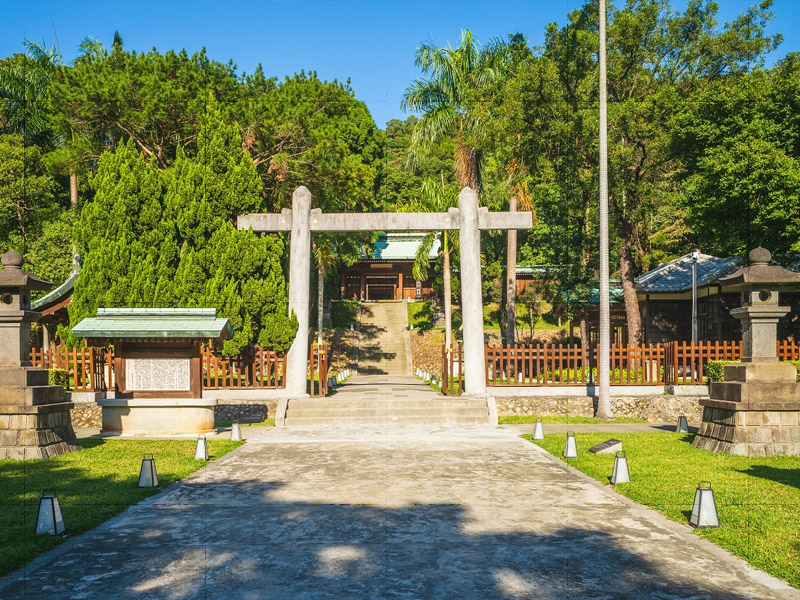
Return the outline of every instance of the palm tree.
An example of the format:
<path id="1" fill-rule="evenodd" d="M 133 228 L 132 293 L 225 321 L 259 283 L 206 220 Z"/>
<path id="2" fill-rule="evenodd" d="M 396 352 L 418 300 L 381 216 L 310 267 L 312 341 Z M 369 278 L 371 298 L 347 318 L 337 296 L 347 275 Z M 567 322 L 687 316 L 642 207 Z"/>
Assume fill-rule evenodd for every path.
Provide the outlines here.
<path id="1" fill-rule="evenodd" d="M 334 250 L 331 240 L 326 237 L 321 237 L 314 242 L 313 249 L 314 258 L 317 264 L 318 292 L 318 307 L 317 342 L 319 347 L 323 346 L 324 300 L 324 287 L 325 275 L 328 270 L 337 264 L 338 258 Z"/>
<path id="2" fill-rule="evenodd" d="M 452 312 L 450 255 L 458 241 L 457 233 L 446 230 L 439 232 L 431 232 L 426 234 L 417 250 L 412 272 L 413 277 L 418 281 L 425 281 L 428 277 L 428 270 L 430 262 L 430 254 L 437 238 L 441 240 L 441 248 L 440 253 L 443 260 L 443 288 L 445 315 L 445 347 L 450 348 L 452 344 Z M 456 189 L 444 183 L 443 178 L 439 181 L 427 179 L 422 184 L 420 197 L 400 208 L 404 210 L 416 212 L 447 212 L 450 208 L 458 205 L 458 193 Z"/>
<path id="3" fill-rule="evenodd" d="M 76 127 L 72 123 L 51 121 L 46 101 L 49 87 L 52 81 L 64 67 L 62 55 L 57 45 L 49 46 L 26 40 L 24 44 L 31 63 L 31 68 L 25 68 L 23 73 L 0 73 L 0 96 L 16 96 L 21 98 L 24 108 L 18 116 L 11 112 L 12 123 L 26 132 L 31 132 L 40 138 L 46 137 L 45 145 L 56 148 L 49 156 L 50 162 L 58 166 L 69 174 L 71 207 L 78 206 L 78 166 L 84 156 L 86 143 L 89 139 L 89 133 Z M 107 57 L 107 52 L 100 41 L 95 38 L 87 36 L 82 39 L 78 50 L 79 58 L 98 60 Z M 8 84 L 12 90 L 16 87 L 16 92 L 9 91 Z"/>
<path id="4" fill-rule="evenodd" d="M 504 73 L 510 64 L 510 54 L 506 43 L 497 40 L 480 50 L 471 30 L 462 30 L 458 47 L 440 48 L 431 43 L 423 43 L 417 49 L 415 55 L 415 65 L 431 76 L 427 79 L 418 79 L 406 90 L 401 105 L 404 111 L 418 111 L 423 113 L 416 124 L 411 138 L 410 161 L 413 165 L 421 157 L 427 156 L 436 145 L 443 140 L 452 138 L 455 142 L 455 165 L 458 182 L 461 187 L 471 187 L 477 194 L 479 190 L 479 150 L 471 144 L 481 134 L 481 122 L 470 108 L 470 98 L 484 90 Z"/>

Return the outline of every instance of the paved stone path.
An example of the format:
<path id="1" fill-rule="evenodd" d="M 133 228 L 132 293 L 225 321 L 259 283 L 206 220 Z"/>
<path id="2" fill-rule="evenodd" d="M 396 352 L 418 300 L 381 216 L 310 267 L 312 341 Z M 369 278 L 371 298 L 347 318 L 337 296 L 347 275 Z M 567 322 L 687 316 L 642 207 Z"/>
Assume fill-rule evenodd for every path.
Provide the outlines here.
<path id="1" fill-rule="evenodd" d="M 798 593 L 698 538 L 688 529 L 629 501 L 570 469 L 505 428 L 376 427 L 355 429 L 286 428 L 251 432 L 249 443 L 147 503 L 138 506 L 32 564 L 24 579 L 0 588 L 1 599 L 187 599 L 352 598 L 559 599 L 563 598 L 770 599 L 798 598 Z"/>

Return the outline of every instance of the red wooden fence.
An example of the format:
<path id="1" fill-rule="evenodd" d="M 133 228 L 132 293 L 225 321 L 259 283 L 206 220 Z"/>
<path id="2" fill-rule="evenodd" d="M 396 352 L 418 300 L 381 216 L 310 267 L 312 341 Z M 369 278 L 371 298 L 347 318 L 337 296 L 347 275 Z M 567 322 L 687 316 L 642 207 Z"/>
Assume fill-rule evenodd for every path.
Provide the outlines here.
<path id="1" fill-rule="evenodd" d="M 320 347 L 316 345 L 312 345 L 310 349 L 309 364 L 309 392 L 312 397 L 323 397 L 327 395 L 328 391 L 328 353 L 327 346 Z"/>
<path id="2" fill-rule="evenodd" d="M 579 344 L 532 344 L 509 347 L 485 347 L 485 358 L 487 386 L 544 386 L 583 385 L 595 382 L 597 378 L 597 349 L 586 353 Z M 664 346 L 657 344 L 639 346 L 617 345 L 611 346 L 610 359 L 610 382 L 615 385 L 663 385 Z"/>
<path id="3" fill-rule="evenodd" d="M 48 348 L 31 348 L 30 360 L 34 367 L 65 370 L 68 374 L 69 380 L 69 388 L 76 391 L 104 391 L 108 388 L 113 358 L 112 353 L 104 348 L 84 347 L 68 348 L 65 344 L 57 345 L 52 345 Z"/>
<path id="4" fill-rule="evenodd" d="M 263 389 L 279 389 L 285 387 L 286 358 L 285 353 L 280 353 L 259 347 L 255 347 L 252 352 L 233 359 L 225 359 L 214 354 L 208 347 L 204 347 L 201 351 L 203 379 L 203 389 L 235 389 L 240 388 Z"/>
<path id="5" fill-rule="evenodd" d="M 441 391 L 443 395 L 460 395 L 463 391 L 463 349 L 462 344 L 458 344 L 458 346 L 449 348 L 442 346 L 442 360 Z"/>

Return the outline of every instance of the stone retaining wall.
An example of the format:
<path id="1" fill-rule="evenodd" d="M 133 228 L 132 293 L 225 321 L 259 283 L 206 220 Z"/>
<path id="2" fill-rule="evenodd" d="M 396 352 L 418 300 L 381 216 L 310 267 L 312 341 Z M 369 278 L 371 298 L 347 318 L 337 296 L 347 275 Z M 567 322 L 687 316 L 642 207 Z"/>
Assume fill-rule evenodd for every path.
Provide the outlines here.
<path id="1" fill-rule="evenodd" d="M 80 402 L 74 401 L 71 413 L 71 421 L 73 428 L 100 428 L 102 424 L 102 414 L 101 407 L 97 405 L 95 401 L 89 402 Z"/>
<path id="2" fill-rule="evenodd" d="M 701 397 L 660 394 L 661 395 L 626 397 L 612 397 L 612 410 L 615 417 L 634 418 L 642 418 L 650 422 L 674 422 L 681 415 L 686 416 L 689 422 L 700 423 L 703 410 L 699 403 Z M 576 397 L 543 397 L 496 397 L 498 416 L 534 415 L 549 416 L 570 416 L 593 417 L 597 399 L 588 396 Z"/>
<path id="3" fill-rule="evenodd" d="M 260 401 L 254 400 L 223 400 L 224 403 L 217 405 L 214 410 L 215 422 L 232 420 L 260 422 L 268 418 L 274 418 L 277 405 L 277 400 Z"/>
<path id="4" fill-rule="evenodd" d="M 230 421 L 234 420 L 260 422 L 268 418 L 274 418 L 277 405 L 277 400 L 226 400 L 214 407 L 214 416 L 215 422 L 222 421 Z M 102 414 L 101 407 L 93 402 L 75 402 L 71 412 L 72 427 L 89 428 L 102 428 Z"/>

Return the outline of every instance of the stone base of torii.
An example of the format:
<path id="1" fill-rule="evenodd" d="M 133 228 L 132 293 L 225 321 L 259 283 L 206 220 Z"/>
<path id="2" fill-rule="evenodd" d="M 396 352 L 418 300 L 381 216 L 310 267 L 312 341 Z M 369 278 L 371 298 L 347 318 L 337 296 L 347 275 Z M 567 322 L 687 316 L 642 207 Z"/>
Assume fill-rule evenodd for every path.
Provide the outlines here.
<path id="1" fill-rule="evenodd" d="M 479 208 L 477 194 L 470 188 L 463 188 L 459 195 L 459 207 L 440 213 L 324 213 L 319 209 L 311 209 L 312 197 L 308 189 L 302 185 L 293 192 L 292 209 L 285 209 L 279 214 L 251 214 L 238 216 L 237 228 L 265 232 L 289 231 L 290 236 L 289 312 L 295 312 L 298 322 L 298 331 L 287 355 L 286 390 L 288 396 L 297 397 L 307 395 L 307 368 L 310 295 L 311 247 L 311 232 L 441 231 L 446 230 L 458 230 L 460 234 L 460 272 L 461 284 L 465 395 L 486 396 L 480 249 L 480 231 L 490 229 L 531 229 L 533 215 L 529 212 L 501 212 L 491 213 L 485 208 Z"/>

